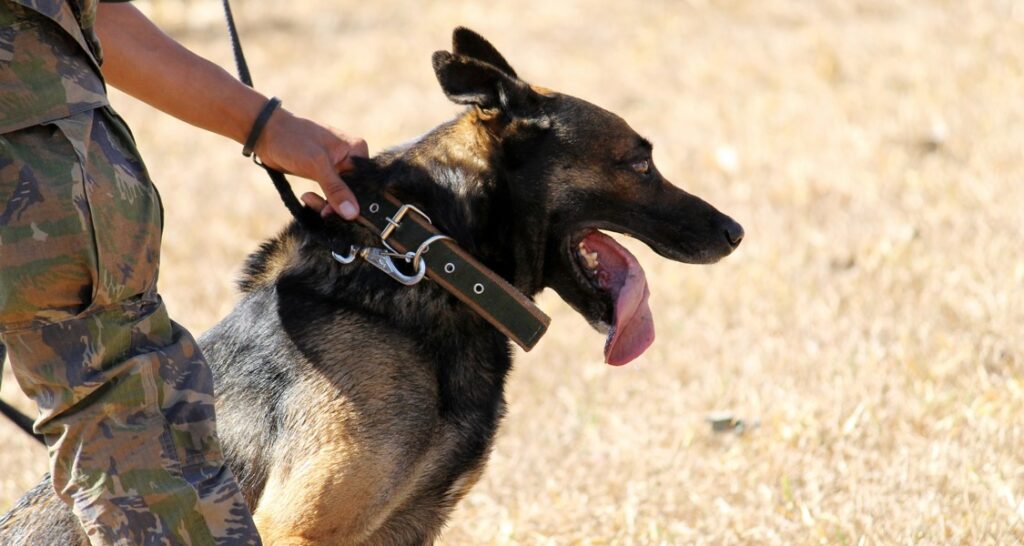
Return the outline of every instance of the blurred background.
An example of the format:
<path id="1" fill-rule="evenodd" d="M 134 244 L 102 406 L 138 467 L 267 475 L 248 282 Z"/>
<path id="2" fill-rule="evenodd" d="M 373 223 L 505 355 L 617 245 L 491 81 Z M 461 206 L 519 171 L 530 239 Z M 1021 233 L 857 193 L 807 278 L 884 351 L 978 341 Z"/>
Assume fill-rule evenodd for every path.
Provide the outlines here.
<path id="1" fill-rule="evenodd" d="M 736 253 L 713 267 L 667 263 L 635 241 L 625 241 L 647 270 L 659 337 L 644 357 L 621 369 L 602 364 L 603 338 L 549 291 L 538 302 L 554 318 L 550 332 L 534 352 L 519 355 L 508 386 L 509 411 L 483 479 L 459 506 L 441 542 L 451 544 L 1023 544 L 1024 532 L 1024 2 L 1012 0 L 713 0 L 441 2 L 291 0 L 286 3 L 236 0 L 234 6 L 257 86 L 297 113 L 365 137 L 375 152 L 417 136 L 460 111 L 442 96 L 429 65 L 431 52 L 448 48 L 452 28 L 465 24 L 492 40 L 525 80 L 581 97 L 618 113 L 655 144 L 655 162 L 668 178 L 738 219 L 748 237 Z M 264 175 L 239 154 L 239 145 L 191 128 L 116 92 L 112 100 L 131 126 L 167 205 L 161 288 L 172 315 L 198 335 L 227 313 L 239 297 L 234 284 L 244 257 L 290 219 Z M 168 33 L 233 72 L 229 44 L 217 0 L 152 0 L 136 3 Z M 44 451 L 6 421 L 0 421 L 0 510 L 5 510 L 46 471 Z M 2 398 L 34 413 L 5 369 Z M 709 415 L 726 423 L 714 432 Z"/>

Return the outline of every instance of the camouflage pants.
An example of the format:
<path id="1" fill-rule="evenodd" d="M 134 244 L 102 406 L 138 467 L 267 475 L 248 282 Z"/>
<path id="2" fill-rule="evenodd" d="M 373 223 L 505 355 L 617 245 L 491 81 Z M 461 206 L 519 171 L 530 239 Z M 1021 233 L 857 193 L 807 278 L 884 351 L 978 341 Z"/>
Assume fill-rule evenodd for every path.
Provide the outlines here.
<path id="1" fill-rule="evenodd" d="M 156 289 L 162 214 L 159 199 L 125 125 L 110 109 L 103 108 L 0 136 L 0 340 L 7 348 L 13 370 L 22 389 L 37 403 L 40 414 L 34 426 L 47 440 L 54 486 L 62 499 L 72 505 L 92 544 L 259 544 L 259 539 L 237 484 L 224 463 L 215 430 L 211 372 L 191 335 L 169 319 Z"/>

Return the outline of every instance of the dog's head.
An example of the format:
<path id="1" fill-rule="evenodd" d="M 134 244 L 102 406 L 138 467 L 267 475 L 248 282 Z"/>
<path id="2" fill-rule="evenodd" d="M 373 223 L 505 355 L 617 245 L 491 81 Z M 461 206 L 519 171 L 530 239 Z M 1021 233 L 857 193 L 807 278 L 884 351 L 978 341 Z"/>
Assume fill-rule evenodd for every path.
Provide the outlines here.
<path id="1" fill-rule="evenodd" d="M 516 224 L 523 233 L 513 239 L 529 248 L 514 249 L 520 262 L 515 284 L 532 288 L 551 287 L 596 328 L 608 331 L 605 353 L 607 363 L 623 364 L 639 356 L 654 340 L 654 327 L 647 301 L 649 294 L 644 272 L 632 254 L 599 229 L 634 236 L 665 258 L 688 263 L 710 264 L 731 253 L 743 239 L 742 226 L 701 199 L 683 191 L 666 180 L 654 165 L 651 144 L 619 117 L 586 101 L 531 85 L 521 80 L 501 54 L 487 41 L 467 28 L 454 31 L 452 52 L 438 51 L 433 55 L 433 66 L 444 93 L 454 102 L 474 107 L 476 119 L 494 141 L 502 174 L 507 180 Z"/>

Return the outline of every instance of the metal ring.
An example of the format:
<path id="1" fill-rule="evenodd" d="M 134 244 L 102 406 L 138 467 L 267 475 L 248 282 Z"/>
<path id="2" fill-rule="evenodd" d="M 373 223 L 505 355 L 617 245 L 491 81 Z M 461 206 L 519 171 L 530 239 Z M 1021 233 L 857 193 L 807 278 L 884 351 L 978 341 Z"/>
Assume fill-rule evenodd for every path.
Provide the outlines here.
<path id="1" fill-rule="evenodd" d="M 418 268 L 423 254 L 426 253 L 432 243 L 442 239 L 453 240 L 451 237 L 442 234 L 438 234 L 430 237 L 420 244 L 414 254 L 412 261 L 414 267 Z"/>
<path id="2" fill-rule="evenodd" d="M 449 262 L 447 263 L 446 263 L 444 267 L 444 271 L 449 274 L 454 272 L 455 270 L 455 266 L 453 263 Z"/>
<path id="3" fill-rule="evenodd" d="M 483 293 L 484 291 L 484 286 L 480 283 L 476 283 L 473 288 L 474 292 L 479 295 Z"/>
<path id="4" fill-rule="evenodd" d="M 369 207 L 369 211 L 372 213 L 377 213 L 380 209 L 380 207 L 378 203 L 371 203 Z"/>
<path id="5" fill-rule="evenodd" d="M 410 286 L 417 284 L 425 277 L 426 271 L 426 263 L 422 261 L 418 267 L 417 265 L 417 272 L 412 276 L 396 275 L 398 276 L 392 275 L 403 284 Z"/>

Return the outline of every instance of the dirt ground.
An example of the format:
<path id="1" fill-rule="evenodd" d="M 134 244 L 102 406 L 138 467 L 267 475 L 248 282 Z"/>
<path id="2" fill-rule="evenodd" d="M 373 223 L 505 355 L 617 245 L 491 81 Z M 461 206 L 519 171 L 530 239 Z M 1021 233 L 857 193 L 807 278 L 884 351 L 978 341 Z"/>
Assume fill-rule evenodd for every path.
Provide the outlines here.
<path id="1" fill-rule="evenodd" d="M 690 266 L 663 261 L 636 241 L 626 242 L 647 269 L 659 338 L 644 357 L 621 369 L 602 364 L 603 338 L 549 291 L 538 299 L 554 324 L 535 352 L 519 355 L 508 387 L 509 411 L 484 478 L 450 520 L 444 544 L 1024 544 L 1024 3 L 1012 0 L 720 0 L 440 2 L 291 0 L 287 11 L 244 0 L 237 7 L 257 86 L 299 113 L 364 136 L 375 151 L 400 143 L 453 116 L 459 109 L 444 99 L 430 70 L 430 52 L 447 47 L 451 28 L 464 23 L 490 38 L 528 81 L 583 97 L 618 113 L 655 143 L 655 159 L 665 176 L 740 220 L 748 235 L 738 252 L 715 266 Z M 112 99 L 133 127 L 168 208 L 161 285 L 173 317 L 198 333 L 215 323 L 238 300 L 234 283 L 244 256 L 289 219 L 267 180 L 239 154 L 239 145 L 199 132 L 118 94 Z M 215 0 L 140 2 L 168 32 L 202 54 L 230 67 L 229 47 Z M 0 509 L 5 509 L 45 471 L 44 452 L 7 423 L 0 423 Z M 742 433 L 713 433 L 706 417 L 726 410 L 746 424 Z M 7 370 L 2 395 L 28 410 Z"/>

